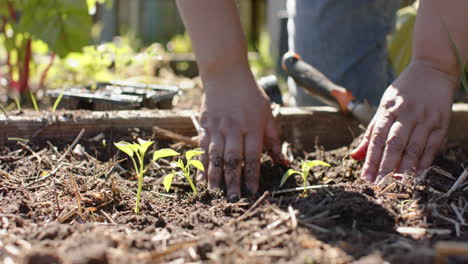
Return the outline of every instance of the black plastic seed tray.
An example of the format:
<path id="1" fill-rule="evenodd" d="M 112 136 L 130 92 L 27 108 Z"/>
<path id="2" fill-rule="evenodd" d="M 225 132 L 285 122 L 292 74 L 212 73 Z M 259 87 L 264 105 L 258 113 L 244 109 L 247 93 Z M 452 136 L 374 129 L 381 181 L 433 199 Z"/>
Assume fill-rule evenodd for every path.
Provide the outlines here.
<path id="1" fill-rule="evenodd" d="M 110 82 L 100 82 L 93 86 L 87 86 L 65 89 L 61 89 L 48 91 L 48 94 L 54 102 L 58 97 L 63 96 L 58 107 L 66 109 L 85 109 L 97 111 L 118 110 L 127 110 L 143 108 L 154 109 L 171 109 L 174 96 L 180 93 L 180 89 L 175 86 L 165 86 L 153 84 L 148 84 L 136 82 L 120 81 L 114 81 Z"/>

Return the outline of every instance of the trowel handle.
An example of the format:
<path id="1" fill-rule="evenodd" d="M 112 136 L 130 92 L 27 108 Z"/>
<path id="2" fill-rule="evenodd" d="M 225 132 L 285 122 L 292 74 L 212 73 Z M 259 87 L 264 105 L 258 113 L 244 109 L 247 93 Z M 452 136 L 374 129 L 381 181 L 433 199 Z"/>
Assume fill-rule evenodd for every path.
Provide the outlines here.
<path id="1" fill-rule="evenodd" d="M 282 66 L 286 73 L 295 80 L 295 82 L 307 92 L 321 101 L 326 104 L 332 106 L 345 112 L 348 112 L 348 106 L 350 102 L 354 100 L 354 98 L 350 92 L 344 88 L 335 84 L 331 81 L 322 73 L 311 65 L 301 60 L 300 56 L 291 52 L 287 52 L 282 59 Z"/>

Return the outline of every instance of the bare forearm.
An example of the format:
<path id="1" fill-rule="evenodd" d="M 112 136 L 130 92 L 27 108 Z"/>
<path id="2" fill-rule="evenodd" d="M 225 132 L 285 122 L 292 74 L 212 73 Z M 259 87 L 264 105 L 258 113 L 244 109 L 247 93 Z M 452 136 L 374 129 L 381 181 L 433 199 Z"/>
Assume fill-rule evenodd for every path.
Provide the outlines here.
<path id="1" fill-rule="evenodd" d="M 464 0 L 453 0 L 449 1 L 431 0 L 422 0 L 421 2 L 414 33 L 413 54 L 412 63 L 422 63 L 434 68 L 442 73 L 446 74 L 458 84 L 458 80 L 460 76 L 460 66 L 457 62 L 456 54 L 451 45 L 449 35 L 450 34 L 461 55 L 462 63 L 466 63 L 468 56 L 468 28 L 465 17 L 468 12 L 468 1 Z"/>
<path id="2" fill-rule="evenodd" d="M 237 8 L 234 0 L 177 0 L 178 7 L 190 36 L 192 40 L 193 46 L 201 72 L 202 78 L 210 78 L 219 75 L 226 74 L 229 70 L 238 69 L 247 70 L 248 66 L 247 51 L 245 37 L 243 33 Z"/>

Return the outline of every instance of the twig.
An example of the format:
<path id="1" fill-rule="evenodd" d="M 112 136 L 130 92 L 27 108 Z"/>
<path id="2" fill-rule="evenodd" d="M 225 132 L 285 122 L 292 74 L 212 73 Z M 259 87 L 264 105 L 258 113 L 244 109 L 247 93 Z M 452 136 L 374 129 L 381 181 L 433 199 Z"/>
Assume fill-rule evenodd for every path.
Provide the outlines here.
<path id="1" fill-rule="evenodd" d="M 464 242 L 444 241 L 438 241 L 435 246 L 435 250 L 436 254 L 434 262 L 436 264 L 441 264 L 445 263 L 446 257 L 455 255 L 462 256 L 468 256 L 468 243 Z"/>
<path id="2" fill-rule="evenodd" d="M 100 213 L 103 214 L 106 219 L 112 224 L 116 224 L 115 220 L 108 214 L 103 210 L 101 210 Z"/>
<path id="3" fill-rule="evenodd" d="M 198 147 L 198 143 L 197 141 L 185 136 L 179 134 L 156 126 L 155 125 L 152 129 L 153 133 L 153 137 L 157 138 L 166 139 L 182 142 L 187 145 L 191 147 Z"/>
<path id="4" fill-rule="evenodd" d="M 453 192 L 457 190 L 460 185 L 465 181 L 468 176 L 468 169 L 465 169 L 459 177 L 454 184 L 450 189 L 445 195 L 446 197 L 450 196 Z"/>
<path id="5" fill-rule="evenodd" d="M 198 134 L 199 133 L 200 133 L 201 128 L 199 123 L 195 115 L 193 114 L 191 114 L 190 117 L 195 128 Z"/>
<path id="6" fill-rule="evenodd" d="M 84 219 L 83 214 L 83 210 L 81 204 L 81 198 L 76 180 L 73 174 L 71 172 L 69 175 L 70 181 L 75 193 L 77 207 L 78 209 L 78 213 L 81 218 Z"/>
<path id="7" fill-rule="evenodd" d="M 465 220 L 462 215 L 458 209 L 454 204 L 453 201 L 450 205 L 452 209 L 455 213 L 455 214 L 460 222 L 460 223 L 465 224 Z"/>
<path id="8" fill-rule="evenodd" d="M 249 217 L 251 212 L 262 202 L 268 197 L 270 193 L 267 191 L 265 192 L 264 192 L 262 196 L 247 210 L 244 214 L 230 222 L 228 225 L 234 222 L 235 221 L 241 221 L 247 219 L 245 218 Z"/>
<path id="9" fill-rule="evenodd" d="M 58 165 L 48 174 L 34 181 L 27 184 L 26 187 L 30 187 L 30 186 L 42 181 L 54 175 L 63 165 L 62 161 L 70 152 L 82 137 L 85 131 L 85 129 L 82 129 L 78 135 L 70 146 L 64 154 L 58 159 L 57 163 Z"/>
<path id="10" fill-rule="evenodd" d="M 153 193 L 155 195 L 156 195 L 169 198 L 175 199 L 178 197 L 174 195 L 165 194 L 154 191 L 150 192 Z"/>
<path id="11" fill-rule="evenodd" d="M 314 230 L 317 231 L 324 233 L 326 233 L 330 232 L 329 230 L 321 227 L 317 225 L 307 222 L 303 220 L 298 219 L 298 223 L 306 227 Z"/>
<path id="12" fill-rule="evenodd" d="M 290 204 L 288 207 L 289 215 L 290 213 L 291 223 L 291 227 L 294 231 L 297 227 L 297 222 L 296 213 Z"/>
<path id="13" fill-rule="evenodd" d="M 40 163 L 42 162 L 42 158 L 34 151 L 27 145 L 24 143 L 20 141 L 17 141 L 17 145 L 21 146 L 23 148 L 31 153 L 38 161 Z"/>
<path id="14" fill-rule="evenodd" d="M 288 189 L 281 190 L 272 192 L 272 195 L 287 193 L 292 192 L 298 191 L 302 191 L 312 189 L 318 189 L 326 187 L 329 187 L 328 183 L 323 185 L 314 185 L 303 187 L 299 187 Z"/>
<path id="15" fill-rule="evenodd" d="M 452 231 L 449 229 L 432 229 L 417 227 L 397 227 L 396 231 L 402 234 L 409 235 L 424 236 L 422 235 L 429 234 L 446 235 L 450 235 Z"/>

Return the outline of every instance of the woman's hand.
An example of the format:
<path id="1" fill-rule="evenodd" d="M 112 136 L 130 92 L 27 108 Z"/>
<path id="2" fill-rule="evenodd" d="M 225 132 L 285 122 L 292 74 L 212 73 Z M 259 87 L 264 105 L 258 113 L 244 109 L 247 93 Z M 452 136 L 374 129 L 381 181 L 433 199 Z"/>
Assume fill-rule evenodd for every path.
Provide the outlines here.
<path id="1" fill-rule="evenodd" d="M 413 62 L 392 85 L 388 87 L 382 98 L 378 111 L 367 128 L 365 135 L 359 146 L 351 153 L 352 157 L 357 159 L 365 157 L 361 178 L 372 182 L 384 176 L 393 171 L 402 173 L 407 172 L 420 173 L 426 168 L 430 166 L 437 152 L 443 143 L 449 124 L 454 91 L 458 84 L 458 79 L 428 64 L 421 62 Z"/>

